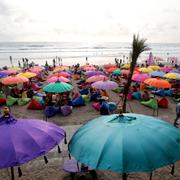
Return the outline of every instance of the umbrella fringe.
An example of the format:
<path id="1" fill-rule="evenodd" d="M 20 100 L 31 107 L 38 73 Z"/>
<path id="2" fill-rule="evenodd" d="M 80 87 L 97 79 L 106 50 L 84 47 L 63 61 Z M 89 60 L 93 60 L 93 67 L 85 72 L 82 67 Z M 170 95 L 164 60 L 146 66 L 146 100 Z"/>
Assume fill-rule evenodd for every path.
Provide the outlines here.
<path id="1" fill-rule="evenodd" d="M 58 147 L 58 153 L 61 153 L 61 150 L 59 144 Z"/>
<path id="2" fill-rule="evenodd" d="M 48 160 L 46 156 L 44 156 L 44 160 L 47 165 L 48 161 Z"/>
<path id="3" fill-rule="evenodd" d="M 21 177 L 22 175 L 22 171 L 20 167 L 18 167 L 18 177 Z"/>

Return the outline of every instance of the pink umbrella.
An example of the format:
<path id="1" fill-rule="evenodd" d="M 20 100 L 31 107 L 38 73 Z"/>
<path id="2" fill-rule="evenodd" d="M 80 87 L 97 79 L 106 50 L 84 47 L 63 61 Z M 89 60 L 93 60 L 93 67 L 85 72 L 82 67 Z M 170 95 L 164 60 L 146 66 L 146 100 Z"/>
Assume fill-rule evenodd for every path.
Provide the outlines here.
<path id="1" fill-rule="evenodd" d="M 159 69 L 166 72 L 172 71 L 170 70 L 174 69 L 170 67 L 163 67 Z"/>
<path id="2" fill-rule="evenodd" d="M 103 80 L 108 80 L 108 77 L 107 77 L 103 75 L 95 75 L 91 77 L 89 77 L 86 81 L 86 82 L 90 82 L 89 83 Z"/>
<path id="3" fill-rule="evenodd" d="M 50 78 L 45 82 L 49 83 L 56 82 L 56 81 L 65 82 L 70 82 L 70 80 L 69 79 L 62 76 L 57 77 L 59 76 L 55 76 Z"/>
<path id="4" fill-rule="evenodd" d="M 10 69 L 8 70 L 4 70 L 0 72 L 2 72 L 8 74 L 6 75 L 16 74 L 17 71 L 12 69 L 13 70 Z"/>
<path id="5" fill-rule="evenodd" d="M 87 71 L 95 71 L 96 69 L 96 68 L 92 66 L 90 67 L 85 67 L 84 70 Z"/>
<path id="6" fill-rule="evenodd" d="M 29 81 L 29 79 L 23 76 L 17 75 L 13 75 L 5 78 L 1 81 L 3 83 L 1 84 L 7 85 L 11 85 L 24 83 Z"/>
<path id="7" fill-rule="evenodd" d="M 150 78 L 147 74 L 143 73 L 136 73 L 138 74 L 134 74 L 132 77 L 132 80 L 135 81 L 139 82 L 143 82 L 147 79 Z"/>
<path id="8" fill-rule="evenodd" d="M 91 85 L 93 88 L 107 90 L 113 89 L 118 87 L 118 84 L 116 82 L 107 80 L 102 80 L 104 81 L 99 81 L 95 82 Z"/>

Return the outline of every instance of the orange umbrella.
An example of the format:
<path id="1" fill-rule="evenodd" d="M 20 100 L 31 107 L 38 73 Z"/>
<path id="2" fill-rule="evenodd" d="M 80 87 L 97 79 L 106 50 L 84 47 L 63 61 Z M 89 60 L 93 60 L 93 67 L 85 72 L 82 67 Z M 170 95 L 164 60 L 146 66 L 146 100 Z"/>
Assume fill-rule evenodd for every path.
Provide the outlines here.
<path id="1" fill-rule="evenodd" d="M 106 70 L 106 71 L 110 73 L 111 73 L 118 69 L 119 68 L 113 67 L 109 68 Z"/>
<path id="2" fill-rule="evenodd" d="M 91 77 L 89 77 L 86 81 L 86 82 L 90 82 L 89 83 L 98 81 L 103 80 L 108 80 L 108 78 L 106 76 L 102 75 L 95 75 Z"/>
<path id="3" fill-rule="evenodd" d="M 7 85 L 19 84 L 24 83 L 29 81 L 28 78 L 21 76 L 17 75 L 14 75 L 7 77 L 3 79 L 2 78 L 2 82 L 1 80 L 2 84 Z"/>
<path id="4" fill-rule="evenodd" d="M 61 77 L 60 76 L 66 77 L 66 78 L 70 76 L 71 75 L 66 72 L 60 72 L 58 73 L 53 74 L 49 77 L 57 76 Z"/>
<path id="5" fill-rule="evenodd" d="M 144 82 L 145 84 L 156 87 L 157 88 L 171 88 L 171 85 L 168 81 L 157 78 L 148 78 L 150 79 L 146 79 Z"/>

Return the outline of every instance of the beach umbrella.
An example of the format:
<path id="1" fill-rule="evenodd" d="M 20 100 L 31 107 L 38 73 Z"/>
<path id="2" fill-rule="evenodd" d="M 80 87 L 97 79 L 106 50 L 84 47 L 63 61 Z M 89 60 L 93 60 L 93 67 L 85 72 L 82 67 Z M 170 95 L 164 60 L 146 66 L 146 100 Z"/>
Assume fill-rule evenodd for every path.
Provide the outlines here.
<path id="1" fill-rule="evenodd" d="M 100 80 L 102 81 L 93 82 L 95 83 L 91 84 L 92 87 L 98 89 L 108 90 L 117 88 L 118 86 L 118 84 L 116 82 L 108 80 Z"/>
<path id="2" fill-rule="evenodd" d="M 93 66 L 88 66 L 90 67 L 85 67 L 84 70 L 87 71 L 95 71 L 97 69 Z"/>
<path id="3" fill-rule="evenodd" d="M 143 82 L 150 77 L 146 74 L 144 73 L 135 73 L 137 74 L 133 74 L 132 79 L 134 81 L 139 82 Z"/>
<path id="4" fill-rule="evenodd" d="M 12 85 L 24 83 L 29 81 L 28 78 L 18 75 L 11 75 L 13 76 L 9 76 L 3 79 L 2 79 L 1 83 L 5 85 Z"/>
<path id="5" fill-rule="evenodd" d="M 73 86 L 67 83 L 63 82 L 56 81 L 58 82 L 52 83 L 51 83 L 47 85 L 44 87 L 43 86 L 43 91 L 48 92 L 61 93 L 69 91 L 73 89 Z"/>
<path id="6" fill-rule="evenodd" d="M 130 64 L 125 64 L 120 68 L 125 69 L 129 69 L 130 68 Z"/>
<path id="7" fill-rule="evenodd" d="M 70 82 L 70 80 L 69 79 L 62 76 L 57 77 L 59 76 L 55 76 L 50 78 L 45 82 L 50 83 L 52 83 L 57 81 L 64 82 Z"/>
<path id="8" fill-rule="evenodd" d="M 111 63 L 107 64 L 104 64 L 103 66 L 105 69 L 113 67 L 116 67 L 116 64 L 112 64 Z"/>
<path id="9" fill-rule="evenodd" d="M 153 86 L 157 88 L 171 88 L 171 85 L 168 81 L 157 78 L 150 78 L 148 79 L 147 79 L 143 82 L 146 84 L 150 86 Z"/>
<path id="10" fill-rule="evenodd" d="M 168 67 L 161 67 L 160 70 L 163 71 L 168 72 L 172 70 L 174 68 Z"/>
<path id="11" fill-rule="evenodd" d="M 6 73 L 7 75 L 16 74 L 17 72 L 18 71 L 9 69 L 7 70 L 0 71 Z"/>
<path id="12" fill-rule="evenodd" d="M 96 76 L 92 76 L 87 79 L 86 82 L 90 83 L 102 80 L 108 80 L 108 77 L 107 77 L 103 75 L 94 75 Z"/>
<path id="13" fill-rule="evenodd" d="M 180 74 L 180 69 L 174 69 L 169 72 L 171 72 Z"/>
<path id="14" fill-rule="evenodd" d="M 174 79 L 179 80 L 180 78 L 180 74 L 176 73 L 168 73 L 164 75 L 165 78 L 170 79 Z"/>
<path id="15" fill-rule="evenodd" d="M 17 73 L 17 71 L 21 71 L 21 68 L 17 67 L 12 67 L 8 69 L 11 70 L 15 70 Z"/>
<path id="16" fill-rule="evenodd" d="M 4 72 L 0 71 L 0 78 L 4 78 L 4 77 L 8 76 L 8 74 Z"/>
<path id="17" fill-rule="evenodd" d="M 145 73 L 149 73 L 153 71 L 152 69 L 148 67 L 149 68 L 139 68 L 139 71 Z"/>
<path id="18" fill-rule="evenodd" d="M 70 153 L 74 158 L 80 162 L 85 164 L 90 167 L 94 169 L 101 170 L 109 170 L 114 171 L 119 173 L 123 173 L 124 180 L 126 173 L 135 172 L 151 172 L 156 169 L 167 165 L 174 164 L 180 157 L 180 131 L 171 124 L 161 120 L 154 117 L 144 115 L 140 114 L 126 113 L 122 115 L 116 114 L 101 116 L 90 121 L 84 125 L 79 128 L 74 134 L 69 142 L 68 147 Z"/>
<path id="19" fill-rule="evenodd" d="M 113 74 L 118 75 L 122 74 L 122 71 L 119 69 L 118 69 L 114 71 Z"/>
<path id="20" fill-rule="evenodd" d="M 106 69 L 107 72 L 111 73 L 115 71 L 115 70 L 119 70 L 117 69 L 119 68 L 114 67 Z"/>
<path id="21" fill-rule="evenodd" d="M 38 75 L 36 73 L 28 72 L 23 72 L 18 74 L 20 76 L 22 76 L 28 78 L 32 78 Z"/>
<path id="22" fill-rule="evenodd" d="M 155 71 L 150 72 L 150 76 L 155 77 L 163 77 L 165 73 L 163 71 L 157 70 Z"/>
<path id="23" fill-rule="evenodd" d="M 100 71 L 86 71 L 85 74 L 89 77 L 96 75 L 105 75 L 104 72 Z"/>
<path id="24" fill-rule="evenodd" d="M 151 68 L 153 70 L 159 70 L 160 68 L 160 66 L 152 65 L 147 67 Z"/>
<path id="25" fill-rule="evenodd" d="M 55 124 L 35 119 L 16 119 L 10 115 L 5 115 L 0 117 L 0 168 L 6 168 L 11 167 L 12 179 L 14 179 L 14 173 L 13 166 L 19 166 L 23 164 L 40 156 L 44 155 L 57 145 L 59 144 L 61 140 L 65 137 L 65 131 L 56 125 Z M 47 162 L 46 156 L 44 156 L 45 161 Z M 58 148 L 59 152 L 60 150 L 59 146 Z M 21 170 L 18 168 L 19 172 Z"/>
<path id="26" fill-rule="evenodd" d="M 68 78 L 66 77 L 70 77 L 70 74 L 66 72 L 58 72 L 56 73 L 51 75 L 48 77 L 58 76 L 58 77 L 62 76 Z"/>

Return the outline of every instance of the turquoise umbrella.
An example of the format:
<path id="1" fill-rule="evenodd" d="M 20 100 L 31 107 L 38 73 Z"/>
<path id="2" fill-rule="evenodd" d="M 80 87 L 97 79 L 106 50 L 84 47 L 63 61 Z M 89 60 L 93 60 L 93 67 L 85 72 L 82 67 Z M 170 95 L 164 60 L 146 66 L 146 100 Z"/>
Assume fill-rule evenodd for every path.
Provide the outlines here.
<path id="1" fill-rule="evenodd" d="M 47 85 L 44 87 L 43 86 L 43 91 L 48 92 L 61 93 L 69 91 L 73 89 L 73 86 L 67 83 L 63 82 L 60 82 L 58 81 L 54 83 L 51 83 Z"/>
<path id="2" fill-rule="evenodd" d="M 116 172 L 123 173 L 123 179 L 126 179 L 126 173 L 133 172 L 151 172 L 156 169 L 163 166 L 171 164 L 173 165 L 180 157 L 180 131 L 169 123 L 153 117 L 139 114 L 128 113 L 130 114 L 126 114 L 120 115 L 115 114 L 107 116 L 102 116 L 95 119 L 89 122 L 83 126 L 78 129 L 71 139 L 68 146 L 69 152 L 79 161 L 95 169 L 102 170 L 111 170 Z"/>

